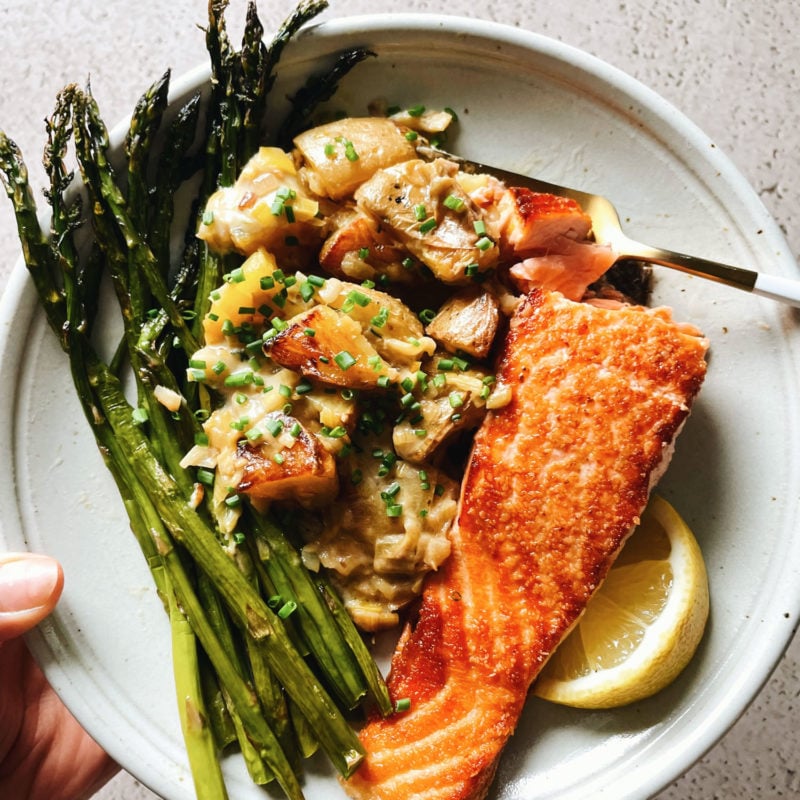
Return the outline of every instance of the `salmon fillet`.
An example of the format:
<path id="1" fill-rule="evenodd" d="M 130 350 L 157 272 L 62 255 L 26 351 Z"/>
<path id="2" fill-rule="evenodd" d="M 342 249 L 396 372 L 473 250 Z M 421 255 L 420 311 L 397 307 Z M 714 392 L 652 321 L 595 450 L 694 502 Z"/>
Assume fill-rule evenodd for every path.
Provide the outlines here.
<path id="1" fill-rule="evenodd" d="M 364 800 L 457 800 L 485 798 L 502 750 L 516 726 L 530 686 L 550 654 L 575 623 L 638 519 L 704 378 L 706 342 L 695 328 L 675 325 L 668 310 L 628 306 L 612 309 L 571 302 L 558 293 L 533 291 L 514 315 L 499 363 L 498 381 L 513 388 L 512 402 L 487 416 L 477 434 L 463 486 L 449 560 L 427 582 L 417 619 L 405 629 L 392 660 L 389 683 L 393 699 L 409 698 L 410 710 L 368 722 L 360 734 L 368 756 L 356 774 L 343 785 L 350 797 Z"/>

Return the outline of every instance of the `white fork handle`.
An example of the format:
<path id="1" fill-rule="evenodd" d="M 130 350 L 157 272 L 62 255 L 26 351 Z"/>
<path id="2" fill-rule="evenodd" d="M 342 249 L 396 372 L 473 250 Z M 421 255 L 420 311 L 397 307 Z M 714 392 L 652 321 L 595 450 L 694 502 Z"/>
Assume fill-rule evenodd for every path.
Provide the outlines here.
<path id="1" fill-rule="evenodd" d="M 759 273 L 752 289 L 752 293 L 761 296 L 791 304 L 792 306 L 800 307 L 800 281 Z"/>

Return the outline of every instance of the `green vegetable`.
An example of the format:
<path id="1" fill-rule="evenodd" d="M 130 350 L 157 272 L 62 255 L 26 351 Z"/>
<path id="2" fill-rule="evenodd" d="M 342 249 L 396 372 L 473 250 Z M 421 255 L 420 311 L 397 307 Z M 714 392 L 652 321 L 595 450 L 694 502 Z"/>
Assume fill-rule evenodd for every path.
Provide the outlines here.
<path id="1" fill-rule="evenodd" d="M 324 2 L 301 2 L 268 46 L 254 4 L 250 2 L 241 49 L 232 47 L 225 25 L 226 0 L 210 0 L 206 41 L 213 74 L 207 108 L 202 116 L 200 95 L 191 98 L 167 125 L 164 118 L 170 78 L 167 71 L 142 96 L 133 113 L 121 167 L 111 163 L 107 130 L 91 91 L 68 85 L 59 95 L 48 125 L 44 163 L 48 175 L 51 237 L 41 229 L 23 158 L 16 144 L 0 130 L 0 177 L 14 209 L 24 258 L 48 322 L 65 353 L 84 413 L 119 493 L 171 623 L 174 675 L 180 698 L 180 718 L 198 798 L 220 800 L 228 797 L 216 754 L 236 740 L 251 776 L 260 785 L 274 780 L 290 798 L 301 798 L 301 760 L 320 747 L 343 776 L 351 774 L 363 758 L 362 746 L 344 714 L 366 700 L 385 715 L 393 709 L 372 657 L 329 586 L 307 572 L 295 547 L 273 522 L 252 512 L 245 499 L 232 491 L 228 504 L 242 504 L 249 528 L 230 535 L 220 528 L 212 500 L 213 470 L 181 468 L 181 458 L 193 445 L 209 443 L 200 426 L 215 402 L 206 375 L 227 373 L 227 364 L 189 360 L 200 344 L 201 322 L 224 275 L 232 282 L 240 275 L 238 260 L 213 254 L 194 235 L 195 228 L 214 219 L 202 213 L 207 199 L 219 185 L 229 185 L 261 142 L 268 97 L 281 51 L 299 28 L 326 7 Z M 106 362 L 100 357 L 90 336 L 98 311 L 100 281 L 109 276 L 123 322 L 122 343 Z M 369 53 L 358 50 L 343 54 L 331 72 L 296 95 L 287 124 L 298 125 L 320 100 L 332 95 L 340 78 Z M 196 190 L 183 250 L 170 261 L 170 237 L 176 220 L 176 194 L 190 202 L 188 191 Z M 81 203 L 69 188 L 74 178 L 65 165 L 69 147 L 73 148 L 87 198 Z M 174 391 L 187 400 L 176 412 L 168 412 L 153 396 L 157 385 Z M 239 337 L 250 355 L 261 347 L 248 328 L 228 323 L 228 333 Z M 254 383 L 253 370 L 244 364 L 224 381 L 242 387 Z M 130 401 L 122 387 L 132 378 L 136 396 Z M 344 369 L 352 365 L 345 350 L 336 361 Z M 311 276 L 306 290 L 322 285 L 325 279 Z M 267 600 L 278 593 L 284 600 L 274 609 Z M 312 386 L 301 381 L 294 392 L 305 394 Z M 78 248 L 75 233 L 80 226 L 83 245 Z"/>

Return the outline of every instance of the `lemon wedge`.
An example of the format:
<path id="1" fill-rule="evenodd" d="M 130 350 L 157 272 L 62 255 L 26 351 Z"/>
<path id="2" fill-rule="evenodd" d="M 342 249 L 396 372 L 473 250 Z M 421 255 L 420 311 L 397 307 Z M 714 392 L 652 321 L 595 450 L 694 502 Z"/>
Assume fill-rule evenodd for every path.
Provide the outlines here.
<path id="1" fill-rule="evenodd" d="M 709 599 L 707 575 L 701 551 L 690 529 L 671 505 L 660 496 L 653 496 L 641 518 L 641 522 L 626 544 L 601 587 L 591 600 L 579 622 L 553 654 L 532 689 L 536 696 L 559 704 L 590 709 L 605 709 L 625 705 L 651 696 L 671 683 L 689 662 L 702 638 L 709 611 Z"/>

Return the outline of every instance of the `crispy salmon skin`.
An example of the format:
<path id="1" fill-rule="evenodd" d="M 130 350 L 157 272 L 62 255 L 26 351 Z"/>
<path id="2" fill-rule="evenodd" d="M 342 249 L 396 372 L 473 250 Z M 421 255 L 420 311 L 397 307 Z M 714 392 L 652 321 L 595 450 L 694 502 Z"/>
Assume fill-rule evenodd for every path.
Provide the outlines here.
<path id="1" fill-rule="evenodd" d="M 517 724 L 529 687 L 550 654 L 575 623 L 638 519 L 704 378 L 707 342 L 695 329 L 673 323 L 669 310 L 627 306 L 603 308 L 567 300 L 560 293 L 533 291 L 516 312 L 499 361 L 498 381 L 512 388 L 512 399 L 506 406 L 489 414 L 477 433 L 463 485 L 450 558 L 428 582 L 417 618 L 404 631 L 392 660 L 389 684 L 394 699 L 410 699 L 410 708 L 387 719 L 372 719 L 360 733 L 368 755 L 358 772 L 344 784 L 349 795 L 360 800 L 472 800 L 486 797 L 502 750 Z"/>

